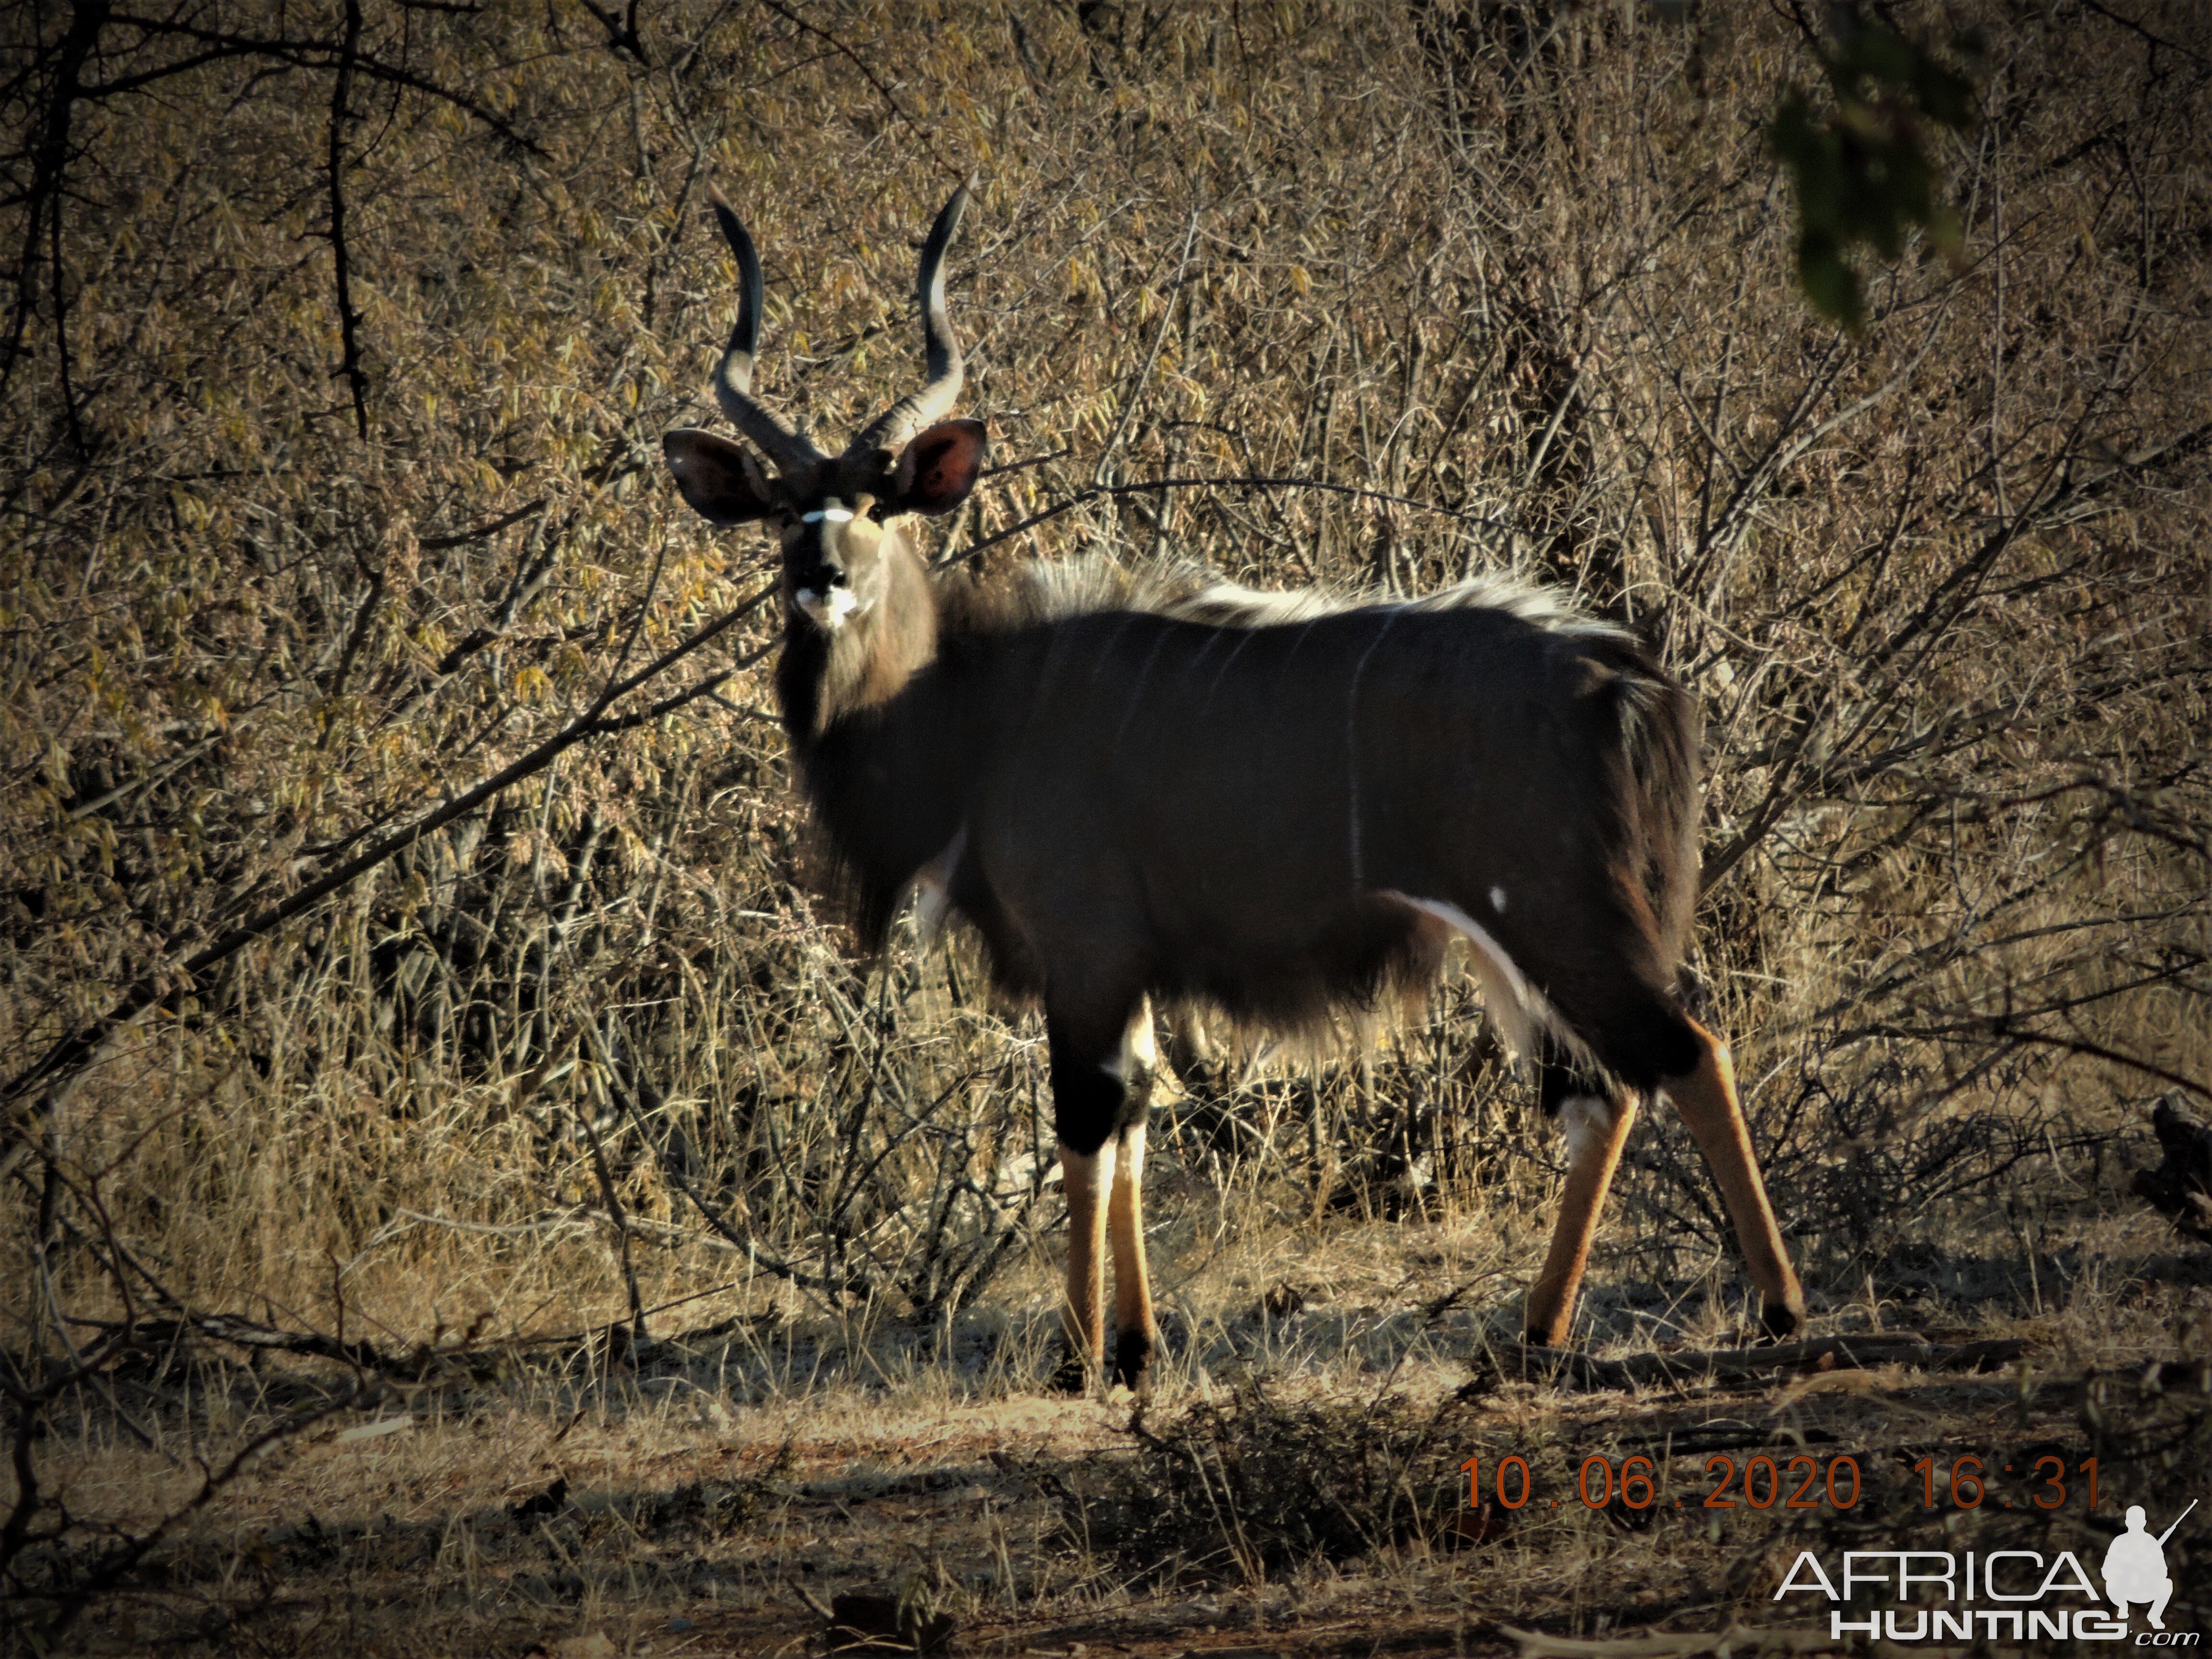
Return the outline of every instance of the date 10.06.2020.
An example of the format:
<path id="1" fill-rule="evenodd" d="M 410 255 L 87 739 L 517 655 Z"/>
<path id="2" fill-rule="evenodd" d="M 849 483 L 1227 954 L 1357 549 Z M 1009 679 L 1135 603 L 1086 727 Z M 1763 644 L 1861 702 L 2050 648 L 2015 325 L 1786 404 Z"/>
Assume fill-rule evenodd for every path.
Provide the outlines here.
<path id="1" fill-rule="evenodd" d="M 1672 1500 L 1672 1508 L 1733 1509 L 1850 1509 L 1863 1491 L 1858 1458 L 1841 1454 L 1821 1460 L 1804 1453 L 1784 1458 L 1766 1454 L 1753 1455 L 1740 1468 L 1732 1456 L 1717 1453 L 1705 1461 L 1709 1490 Z M 2018 1474 L 2027 1482 L 2017 1496 L 1999 1492 L 1982 1456 L 1954 1457 L 1946 1470 L 1931 1454 L 1910 1464 L 1925 1508 L 1977 1509 L 1993 1498 L 1996 1506 L 2058 1510 L 2069 1501 L 2069 1473 L 2093 1511 L 2097 1503 L 2097 1459 L 2085 1457 L 2069 1471 L 2063 1457 L 2048 1454 L 2001 1468 L 2004 1476 Z M 1601 1454 L 1583 1458 L 1577 1474 L 1576 1496 L 1590 1509 L 1604 1509 L 1616 1501 L 1631 1510 L 1665 1506 L 1660 1467 L 1650 1457 L 1636 1454 L 1615 1462 Z M 1481 1455 L 1462 1462 L 1470 1507 L 1492 1500 L 1505 1510 L 1521 1510 L 1535 1492 L 1529 1462 L 1519 1455 L 1508 1455 L 1492 1465 L 1492 1491 L 1484 1491 Z"/>

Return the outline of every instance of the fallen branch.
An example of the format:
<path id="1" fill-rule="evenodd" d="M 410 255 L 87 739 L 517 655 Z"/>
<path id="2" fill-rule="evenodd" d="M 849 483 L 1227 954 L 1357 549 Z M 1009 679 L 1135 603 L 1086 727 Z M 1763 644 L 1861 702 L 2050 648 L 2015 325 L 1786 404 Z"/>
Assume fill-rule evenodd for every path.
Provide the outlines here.
<path id="1" fill-rule="evenodd" d="M 11 1588 L 4 1599 L 18 1607 L 41 1606 L 53 1610 L 39 1628 L 40 1651 L 49 1650 L 94 1601 L 126 1586 L 143 1561 L 157 1545 L 255 1468 L 266 1456 L 331 1418 L 351 1410 L 374 1407 L 387 1398 L 382 1383 L 356 1380 L 344 1394 L 283 1418 L 251 1438 L 221 1468 L 204 1468 L 200 1486 L 185 1501 L 165 1513 L 143 1533 L 120 1539 L 105 1548 L 73 1577 L 27 1589 Z M 27 1469 L 27 1461 L 18 1456 L 19 1472 Z M 26 1429 L 33 1419 L 26 1413 Z"/>
<path id="2" fill-rule="evenodd" d="M 163 1350 L 190 1336 L 197 1336 L 258 1352 L 284 1352 L 327 1360 L 362 1371 L 403 1381 L 422 1381 L 436 1363 L 453 1357 L 449 1353 L 426 1349 L 405 1355 L 384 1351 L 368 1342 L 341 1340 L 316 1332 L 294 1332 L 228 1314 L 188 1312 L 178 1316 L 155 1316 L 131 1322 L 87 1322 L 106 1334 L 122 1350 L 146 1352 Z"/>

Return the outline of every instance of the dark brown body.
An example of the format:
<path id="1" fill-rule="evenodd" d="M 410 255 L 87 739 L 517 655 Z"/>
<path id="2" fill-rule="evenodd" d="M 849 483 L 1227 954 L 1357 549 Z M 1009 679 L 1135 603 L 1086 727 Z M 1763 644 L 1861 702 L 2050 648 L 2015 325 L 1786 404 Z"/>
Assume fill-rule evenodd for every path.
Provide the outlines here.
<path id="1" fill-rule="evenodd" d="M 890 699 L 798 739 L 809 793 L 854 883 L 872 944 L 924 866 L 966 834 L 945 878 L 951 902 L 983 935 L 1000 986 L 1115 1042 L 1139 997 L 1203 1000 L 1273 1028 L 1304 1026 L 1436 965 L 1440 941 L 1429 917 L 1388 894 L 1443 900 L 1477 920 L 1548 1005 L 1565 1036 L 1624 1081 L 1645 1089 L 1685 1067 L 1673 993 L 1694 877 L 1695 713 L 1632 641 L 1610 630 L 1471 605 L 1346 609 L 1291 623 L 1222 623 L 1121 608 L 1030 623 L 1002 611 L 940 624 L 935 657 Z M 1063 1121 L 1068 1144 L 1093 1151 L 1103 1126 Z M 807 674 L 809 653 L 794 651 L 785 674 Z"/>
<path id="2" fill-rule="evenodd" d="M 768 520 L 781 538 L 787 633 L 775 679 L 795 763 L 872 947 L 914 890 L 974 924 L 1002 990 L 1043 1006 L 1071 1224 L 1068 1328 L 1075 1381 L 1103 1358 L 1106 1246 L 1115 1258 L 1116 1378 L 1147 1387 L 1155 1338 L 1140 1214 L 1153 999 L 1210 1002 L 1249 1022 L 1317 1029 L 1333 1011 L 1432 972 L 1454 932 L 1468 939 L 1491 1012 L 1538 1062 L 1544 1100 L 1571 1142 L 1561 1216 L 1526 1314 L 1539 1340 L 1565 1340 L 1598 1214 L 1640 1097 L 1664 1091 L 1681 1110 L 1711 1162 L 1773 1329 L 1795 1329 L 1804 1306 L 1753 1156 L 1726 1048 L 1683 1011 L 1677 981 L 1694 896 L 1697 723 L 1694 705 L 1632 639 L 1536 592 L 1484 581 L 1415 602 L 1353 605 L 1316 595 L 1269 596 L 1182 579 L 1134 585 L 1103 566 L 1033 568 L 998 592 L 927 572 L 898 520 L 957 507 L 981 474 L 981 423 L 943 418 L 960 386 L 961 357 L 944 307 L 941 263 L 966 191 L 940 214 L 921 263 L 929 382 L 828 458 L 750 396 L 761 276 L 749 238 L 725 204 L 716 210 L 739 262 L 744 302 L 716 382 L 724 407 L 780 467 L 772 479 L 744 447 L 696 429 L 667 434 L 668 463 L 688 501 L 718 524 Z"/>

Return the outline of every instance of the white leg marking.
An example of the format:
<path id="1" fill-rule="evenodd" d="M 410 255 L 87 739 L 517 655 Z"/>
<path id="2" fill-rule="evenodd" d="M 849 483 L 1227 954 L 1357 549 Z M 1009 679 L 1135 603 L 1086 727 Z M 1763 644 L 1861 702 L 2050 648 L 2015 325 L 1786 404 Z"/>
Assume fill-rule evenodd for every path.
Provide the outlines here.
<path id="1" fill-rule="evenodd" d="M 1109 1195 L 1109 1235 L 1115 1269 L 1114 1322 L 1118 1334 L 1115 1360 L 1118 1370 L 1121 1356 L 1119 1342 L 1134 1336 L 1150 1340 L 1156 1334 L 1142 1220 L 1141 1188 L 1146 1126 L 1140 1121 L 1129 1125 L 1118 1135 L 1119 1152 Z M 1141 1389 L 1149 1386 L 1149 1379 L 1141 1374 L 1129 1380 Z"/>
<path id="2" fill-rule="evenodd" d="M 1139 1075 L 1157 1069 L 1158 1057 L 1153 1031 L 1153 1017 L 1148 998 L 1143 998 L 1124 1032 L 1120 1051 L 1115 1059 L 1103 1063 L 1101 1069 L 1125 1085 Z"/>
<path id="3" fill-rule="evenodd" d="M 932 948 L 939 939 L 950 905 L 949 884 L 967 845 L 968 833 L 964 823 L 943 851 L 922 867 L 915 879 L 918 893 L 917 929 L 923 949 Z"/>
<path id="4" fill-rule="evenodd" d="M 1080 1155 L 1061 1142 L 1059 1150 L 1070 1224 L 1066 1330 L 1071 1348 L 1089 1365 L 1099 1360 L 1103 1331 L 1103 1286 L 1110 1194 L 1115 1167 L 1115 1144 L 1110 1137 L 1095 1155 Z"/>
<path id="5" fill-rule="evenodd" d="M 1119 1137 L 1119 1154 L 1115 1168 L 1115 1180 L 1117 1184 L 1140 1185 L 1146 1150 L 1146 1124 L 1140 1121 L 1130 1125 Z"/>
<path id="6" fill-rule="evenodd" d="M 1444 901 L 1420 898 L 1391 890 L 1378 890 L 1377 896 L 1396 901 L 1436 919 L 1465 937 L 1473 947 L 1473 959 L 1484 988 L 1486 1006 L 1507 1045 L 1518 1054 L 1533 1054 L 1532 1031 L 1536 1023 L 1551 1024 L 1540 994 L 1536 993 L 1493 936 L 1464 911 Z"/>
<path id="7" fill-rule="evenodd" d="M 1614 1103 L 1597 1097 L 1573 1096 L 1561 1099 L 1557 1121 L 1567 1144 L 1571 1164 L 1580 1164 L 1589 1153 L 1601 1148 L 1611 1137 L 1617 1116 Z"/>
<path id="8" fill-rule="evenodd" d="M 1059 1148 L 1065 1184 L 1071 1188 L 1079 1188 L 1095 1194 L 1106 1192 L 1111 1187 L 1115 1164 L 1116 1143 L 1110 1137 L 1094 1155 L 1079 1154 L 1063 1144 Z"/>

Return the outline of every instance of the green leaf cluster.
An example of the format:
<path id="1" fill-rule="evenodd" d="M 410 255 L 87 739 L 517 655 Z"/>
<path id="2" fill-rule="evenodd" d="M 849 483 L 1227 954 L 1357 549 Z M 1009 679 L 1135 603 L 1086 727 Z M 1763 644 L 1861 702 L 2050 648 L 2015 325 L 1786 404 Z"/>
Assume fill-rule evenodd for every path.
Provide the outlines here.
<path id="1" fill-rule="evenodd" d="M 1816 49 L 1834 104 L 1823 114 L 1808 93 L 1794 86 L 1781 101 L 1770 128 L 1771 145 L 1790 173 L 1800 210 L 1796 264 L 1803 292 L 1819 312 L 1858 334 L 1867 321 L 1864 283 L 1850 257 L 1856 246 L 1869 246 L 1886 262 L 1901 258 L 1910 230 L 1919 229 L 1929 248 L 1957 266 L 1964 257 L 1960 216 L 1943 194 L 1929 129 L 1968 131 L 1974 122 L 1973 88 L 1966 76 L 1899 30 L 1862 15 L 1856 6 L 1838 6 L 1833 16 L 1833 44 Z M 1972 62 L 1981 55 L 1978 37 L 1964 33 L 1953 38 L 1952 50 Z"/>

